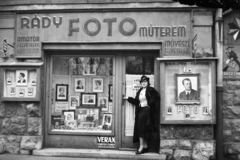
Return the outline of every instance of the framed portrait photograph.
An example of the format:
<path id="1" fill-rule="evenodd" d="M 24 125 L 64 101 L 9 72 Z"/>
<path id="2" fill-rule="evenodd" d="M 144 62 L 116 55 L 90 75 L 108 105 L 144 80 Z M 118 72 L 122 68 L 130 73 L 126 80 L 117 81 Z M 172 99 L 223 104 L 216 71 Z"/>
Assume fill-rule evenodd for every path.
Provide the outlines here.
<path id="1" fill-rule="evenodd" d="M 68 120 L 70 121 L 65 121 L 65 125 L 71 128 L 72 129 L 76 128 L 77 126 L 76 120 Z"/>
<path id="2" fill-rule="evenodd" d="M 11 87 L 10 89 L 10 93 L 11 95 L 15 95 L 16 93 L 16 88 L 15 87 Z"/>
<path id="3" fill-rule="evenodd" d="M 75 86 L 74 84 L 75 92 L 84 92 L 85 90 L 85 78 L 75 78 L 74 82 Z"/>
<path id="4" fill-rule="evenodd" d="M 109 107 L 108 102 L 108 97 L 98 97 L 98 107 L 102 109 L 102 111 L 108 111 Z"/>
<path id="5" fill-rule="evenodd" d="M 103 92 L 103 79 L 101 78 L 94 78 L 93 81 L 93 92 Z"/>
<path id="6" fill-rule="evenodd" d="M 25 89 L 23 88 L 19 88 L 19 97 L 24 97 L 25 95 Z"/>
<path id="7" fill-rule="evenodd" d="M 74 121 L 75 117 L 75 110 L 62 110 L 62 114 L 64 117 L 64 121 Z"/>
<path id="8" fill-rule="evenodd" d="M 104 114 L 103 116 L 102 125 L 105 126 L 110 127 L 112 124 L 112 114 Z"/>
<path id="9" fill-rule="evenodd" d="M 79 98 L 79 96 L 69 96 L 69 109 L 76 109 L 76 107 L 80 105 Z"/>
<path id="10" fill-rule="evenodd" d="M 113 98 L 113 88 L 112 84 L 109 84 L 109 89 L 108 94 L 109 98 L 109 102 L 112 102 Z"/>
<path id="11" fill-rule="evenodd" d="M 28 78 L 28 71 L 26 70 L 16 70 L 16 86 L 27 86 Z"/>
<path id="12" fill-rule="evenodd" d="M 97 104 L 97 93 L 82 93 L 81 96 L 81 105 L 87 105 L 96 106 Z"/>
<path id="13" fill-rule="evenodd" d="M 99 123 L 99 108 L 78 108 L 76 111 L 77 116 L 78 128 L 91 128 L 98 127 Z"/>
<path id="14" fill-rule="evenodd" d="M 7 85 L 11 85 L 12 83 L 12 77 L 7 77 Z"/>
<path id="15" fill-rule="evenodd" d="M 176 104 L 200 104 L 200 96 L 199 79 L 199 74 L 175 74 L 176 88 Z"/>
<path id="16" fill-rule="evenodd" d="M 66 84 L 56 84 L 56 101 L 68 101 L 68 85 Z"/>
<path id="17" fill-rule="evenodd" d="M 32 96 L 33 94 L 33 87 L 28 87 L 28 96 Z"/>
<path id="18" fill-rule="evenodd" d="M 32 86 L 36 86 L 36 78 L 32 78 L 31 80 L 31 84 Z"/>

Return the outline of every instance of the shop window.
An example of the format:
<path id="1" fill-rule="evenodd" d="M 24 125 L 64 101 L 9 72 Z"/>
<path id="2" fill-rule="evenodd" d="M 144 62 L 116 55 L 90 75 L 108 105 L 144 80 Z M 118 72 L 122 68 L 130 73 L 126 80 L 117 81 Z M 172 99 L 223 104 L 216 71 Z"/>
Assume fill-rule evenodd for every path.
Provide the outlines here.
<path id="1" fill-rule="evenodd" d="M 52 95 L 51 118 L 51 130 L 54 131 L 79 132 L 112 132 L 113 128 L 113 84 L 113 57 L 96 57 L 92 56 L 87 57 L 53 56 L 52 61 Z"/>

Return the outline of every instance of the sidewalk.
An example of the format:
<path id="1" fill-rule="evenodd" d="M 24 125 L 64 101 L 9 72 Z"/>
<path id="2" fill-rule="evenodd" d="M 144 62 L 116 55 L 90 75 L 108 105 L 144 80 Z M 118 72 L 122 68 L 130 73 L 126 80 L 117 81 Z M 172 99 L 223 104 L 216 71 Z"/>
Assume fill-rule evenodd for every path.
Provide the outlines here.
<path id="1" fill-rule="evenodd" d="M 1 154 L 0 156 L 0 160 L 102 160 L 104 159 L 94 158 L 82 158 L 74 157 L 76 158 L 66 157 L 52 157 L 42 156 L 26 155 L 21 155 L 5 154 Z M 110 160 L 117 160 L 115 159 L 107 159 Z"/>
<path id="2" fill-rule="evenodd" d="M 43 156 L 62 157 L 73 157 L 82 158 L 87 159 L 85 158 L 106 159 L 128 159 L 135 160 L 133 159 L 142 160 L 164 160 L 166 159 L 166 155 L 162 155 L 155 153 L 152 152 L 139 155 L 136 155 L 134 151 L 112 150 L 104 149 L 100 150 L 96 149 L 77 149 L 59 148 L 44 148 L 46 149 L 39 150 L 35 150 L 33 151 L 33 155 L 38 156 Z"/>

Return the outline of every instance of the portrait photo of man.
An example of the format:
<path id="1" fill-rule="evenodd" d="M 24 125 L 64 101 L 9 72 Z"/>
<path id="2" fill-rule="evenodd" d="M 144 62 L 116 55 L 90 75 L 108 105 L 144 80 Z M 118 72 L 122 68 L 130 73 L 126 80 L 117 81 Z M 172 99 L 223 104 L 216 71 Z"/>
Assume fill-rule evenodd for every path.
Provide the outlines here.
<path id="1" fill-rule="evenodd" d="M 28 77 L 28 71 L 26 70 L 16 70 L 16 82 L 17 86 L 26 86 L 27 85 Z"/>
<path id="2" fill-rule="evenodd" d="M 192 82 L 190 78 L 183 78 L 181 82 L 182 82 L 182 86 L 184 87 L 181 87 L 185 90 L 180 91 L 179 98 L 179 100 L 185 100 L 187 101 L 198 100 L 198 91 L 192 88 Z"/>

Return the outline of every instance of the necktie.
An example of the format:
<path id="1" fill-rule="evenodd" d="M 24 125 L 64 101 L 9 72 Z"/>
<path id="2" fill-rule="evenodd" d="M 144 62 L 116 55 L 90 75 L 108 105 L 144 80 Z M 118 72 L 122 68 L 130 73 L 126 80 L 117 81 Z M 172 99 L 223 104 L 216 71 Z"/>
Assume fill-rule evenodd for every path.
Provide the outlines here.
<path id="1" fill-rule="evenodd" d="M 186 96 L 187 98 L 188 101 L 189 99 L 189 91 Z"/>

